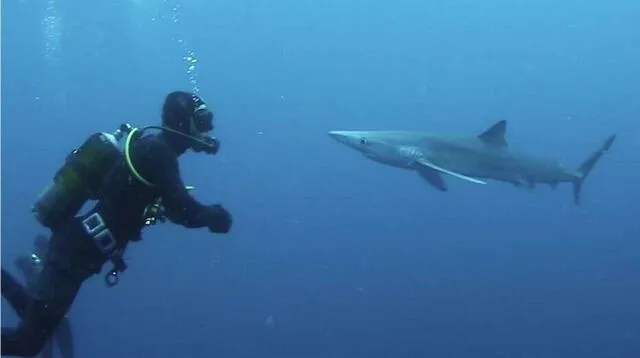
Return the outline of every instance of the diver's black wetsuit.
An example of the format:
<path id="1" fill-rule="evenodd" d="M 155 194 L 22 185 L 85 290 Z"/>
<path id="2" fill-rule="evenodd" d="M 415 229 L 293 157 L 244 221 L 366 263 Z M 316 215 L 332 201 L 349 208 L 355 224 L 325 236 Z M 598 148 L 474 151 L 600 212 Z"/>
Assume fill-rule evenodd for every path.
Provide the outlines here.
<path id="1" fill-rule="evenodd" d="M 34 356 L 39 353 L 71 306 L 83 282 L 88 278 L 98 273 L 108 258 L 100 251 L 82 225 L 82 220 L 96 212 L 100 214 L 116 239 L 118 249 L 124 251 L 128 242 L 139 240 L 144 226 L 143 213 L 146 206 L 161 197 L 169 220 L 189 228 L 208 227 L 211 232 L 225 233 L 230 230 L 231 216 L 218 205 L 207 206 L 201 204 L 189 195 L 180 176 L 177 158 L 188 146 L 184 140 L 171 138 L 165 133 L 158 135 L 143 137 L 132 144 L 131 150 L 133 163 L 138 172 L 155 186 L 148 186 L 135 178 L 123 159 L 105 179 L 99 201 L 89 213 L 61 223 L 53 228 L 48 251 L 43 260 L 43 268 L 31 299 L 17 281 L 2 269 L 2 295 L 9 300 L 23 319 L 17 328 L 2 328 L 2 355 L 15 356 Z"/>
<path id="2" fill-rule="evenodd" d="M 42 269 L 42 263 L 39 258 L 46 255 L 46 248 L 42 245 L 38 246 L 38 240 L 44 242 L 48 241 L 46 237 L 36 237 L 36 249 L 32 256 L 20 256 L 15 261 L 16 265 L 22 273 L 27 283 L 27 288 L 26 292 L 20 290 L 21 286 L 14 281 L 13 278 L 8 278 L 11 286 L 18 290 L 13 292 L 23 297 L 18 299 L 9 300 L 9 302 L 22 319 L 27 300 L 26 296 L 33 292 L 38 280 L 39 275 Z M 60 353 L 63 358 L 74 358 L 73 336 L 70 323 L 68 317 L 63 317 L 60 321 L 53 335 L 59 347 Z M 42 358 L 53 358 L 54 354 L 54 339 L 49 339 L 40 353 Z M 15 304 L 24 304 L 21 307 L 13 306 Z"/>

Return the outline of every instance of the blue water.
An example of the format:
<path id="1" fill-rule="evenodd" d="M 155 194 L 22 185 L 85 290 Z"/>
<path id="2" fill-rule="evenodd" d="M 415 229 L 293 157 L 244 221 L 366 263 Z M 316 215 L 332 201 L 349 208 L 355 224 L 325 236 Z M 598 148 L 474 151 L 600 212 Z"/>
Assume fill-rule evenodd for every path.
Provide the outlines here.
<path id="1" fill-rule="evenodd" d="M 121 123 L 157 124 L 164 95 L 176 89 L 197 90 L 215 110 L 222 149 L 215 158 L 190 153 L 180 160 L 183 178 L 197 188 L 193 195 L 205 203 L 223 203 L 234 214 L 234 227 L 227 237 L 165 224 L 146 231 L 143 242 L 131 245 L 126 255 L 129 267 L 116 288 L 107 288 L 99 275 L 85 284 L 70 313 L 78 357 L 283 357 L 640 358 L 640 189 L 640 22 L 640 2 L 631 0 L 589 1 L 366 1 L 362 0 L 120 1 L 17 0 L 2 2 L 2 266 L 17 274 L 12 259 L 29 251 L 34 235 L 47 232 L 31 216 L 30 206 L 72 148 L 94 131 L 113 130 Z M 538 188 L 531 192 L 496 182 L 482 187 L 449 178 L 450 192 L 439 193 L 414 174 L 373 163 L 327 137 L 326 131 L 357 129 L 403 129 L 478 134 L 501 118 L 509 121 L 508 140 L 511 146 L 576 167 L 612 133 L 619 134 L 616 142 L 585 183 L 582 207 L 573 206 L 570 187 Z M 15 325 L 19 320 L 3 299 L 2 325 Z"/>

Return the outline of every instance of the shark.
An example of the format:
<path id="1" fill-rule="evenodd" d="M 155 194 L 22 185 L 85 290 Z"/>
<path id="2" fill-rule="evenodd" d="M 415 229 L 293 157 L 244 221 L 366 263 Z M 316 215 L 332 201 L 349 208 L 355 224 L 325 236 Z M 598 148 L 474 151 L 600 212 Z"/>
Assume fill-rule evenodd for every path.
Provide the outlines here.
<path id="1" fill-rule="evenodd" d="M 393 130 L 353 131 L 331 131 L 327 134 L 336 141 L 357 151 L 369 159 L 388 166 L 414 171 L 429 184 L 441 192 L 449 191 L 445 178 L 450 177 L 480 185 L 487 184 L 488 180 L 511 184 L 517 187 L 535 188 L 537 184 L 545 184 L 554 189 L 561 183 L 569 183 L 573 185 L 573 202 L 580 206 L 583 183 L 602 156 L 609 151 L 617 135 L 612 133 L 598 149 L 594 152 L 576 169 L 570 169 L 553 160 L 513 150 L 506 139 L 507 120 L 500 120 L 481 132 L 470 135 L 457 135 L 445 133 Z"/>

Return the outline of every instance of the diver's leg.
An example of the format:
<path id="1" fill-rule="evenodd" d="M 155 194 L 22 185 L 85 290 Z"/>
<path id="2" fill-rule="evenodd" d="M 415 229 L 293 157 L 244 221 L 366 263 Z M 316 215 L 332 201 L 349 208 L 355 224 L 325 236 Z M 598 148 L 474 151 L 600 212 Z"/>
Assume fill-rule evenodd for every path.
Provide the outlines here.
<path id="1" fill-rule="evenodd" d="M 16 329 L 2 329 L 1 354 L 11 356 L 35 356 L 40 352 L 72 305 L 84 281 L 99 272 L 101 267 L 105 263 L 105 258 L 88 236 L 79 220 L 75 219 L 60 226 L 53 232 L 47 253 L 43 261 L 43 267 L 35 283 L 32 296 L 29 300 L 22 322 Z"/>
<path id="2" fill-rule="evenodd" d="M 48 305 L 44 302 L 39 300 L 32 300 L 29 304 L 25 312 L 25 317 L 17 328 L 2 328 L 1 351 L 2 356 L 6 356 L 34 357 L 41 351 L 44 345 L 50 338 L 59 318 L 48 309 Z"/>
<path id="3" fill-rule="evenodd" d="M 72 304 L 81 286 L 81 281 L 68 266 L 59 265 L 54 262 L 46 262 L 37 283 L 33 298 L 29 301 L 21 324 L 15 329 L 2 328 L 2 338 L 1 355 L 29 357 L 37 355 L 42 349 L 44 345 L 51 337 L 53 332 Z"/>
<path id="4" fill-rule="evenodd" d="M 55 334 L 57 343 L 62 357 L 65 358 L 73 358 L 74 354 L 73 337 L 69 320 L 67 317 L 66 317 L 61 320 L 57 330 Z"/>
<path id="5" fill-rule="evenodd" d="M 26 288 L 17 281 L 13 276 L 3 269 L 1 269 L 1 288 L 2 296 L 6 298 L 9 303 L 16 312 L 19 317 L 23 318 L 24 314 L 29 298 Z"/>
<path id="6" fill-rule="evenodd" d="M 41 358 L 53 358 L 54 339 L 49 339 L 45 344 L 41 352 Z M 57 336 L 57 333 L 53 334 Z"/>

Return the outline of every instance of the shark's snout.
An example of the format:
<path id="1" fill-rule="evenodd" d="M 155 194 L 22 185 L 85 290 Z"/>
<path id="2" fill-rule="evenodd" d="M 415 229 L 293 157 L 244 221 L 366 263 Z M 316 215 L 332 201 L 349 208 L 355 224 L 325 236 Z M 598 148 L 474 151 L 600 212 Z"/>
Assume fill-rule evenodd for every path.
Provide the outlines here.
<path id="1" fill-rule="evenodd" d="M 344 144 L 348 144 L 350 136 L 349 136 L 347 132 L 341 131 L 331 131 L 327 133 L 330 137 L 339 142 Z"/>
<path id="2" fill-rule="evenodd" d="M 335 139 L 337 139 L 343 135 L 341 131 L 332 131 L 328 132 L 328 134 L 329 136 Z"/>

